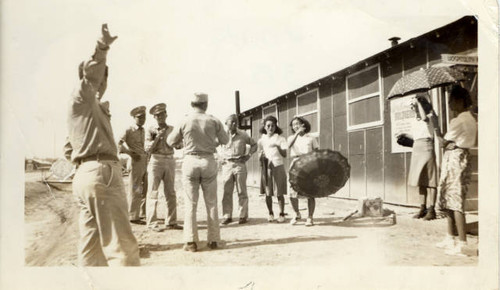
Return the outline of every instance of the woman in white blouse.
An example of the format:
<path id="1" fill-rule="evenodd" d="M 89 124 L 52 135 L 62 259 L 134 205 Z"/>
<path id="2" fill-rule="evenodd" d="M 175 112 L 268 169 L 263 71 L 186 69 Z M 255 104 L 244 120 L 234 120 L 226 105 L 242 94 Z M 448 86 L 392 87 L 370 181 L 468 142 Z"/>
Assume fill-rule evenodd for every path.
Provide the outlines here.
<path id="1" fill-rule="evenodd" d="M 414 112 L 416 117 L 414 121 L 412 132 L 412 137 L 414 141 L 408 179 L 408 186 L 418 187 L 420 203 L 420 210 L 413 218 L 422 218 L 425 220 L 432 220 L 436 218 L 434 206 L 435 206 L 437 191 L 437 174 L 434 149 L 434 139 L 435 131 L 439 136 L 439 129 L 437 125 L 437 117 L 430 103 L 429 96 L 426 92 L 417 95 L 411 107 Z M 429 202 L 426 201 L 429 196 Z"/>
<path id="2" fill-rule="evenodd" d="M 456 255 L 463 255 L 462 251 L 466 244 L 466 236 L 464 208 L 464 203 L 468 185 L 470 181 L 471 171 L 469 156 L 469 148 L 475 147 L 477 136 L 477 123 L 470 109 L 472 102 L 468 91 L 460 86 L 454 86 L 451 91 L 449 101 L 449 108 L 456 113 L 456 117 L 451 120 L 449 126 L 448 131 L 443 138 L 440 138 L 442 145 L 445 149 L 441 167 L 439 207 L 447 214 L 448 227 L 447 234 L 444 240 L 435 246 L 445 248 L 447 254 Z"/>
<path id="3" fill-rule="evenodd" d="M 304 118 L 296 116 L 291 120 L 290 125 L 293 135 L 289 136 L 287 141 L 292 161 L 290 165 L 290 169 L 299 156 L 311 152 L 319 148 L 316 138 L 308 134 L 311 128 L 310 123 Z M 290 196 L 290 202 L 295 213 L 295 217 L 291 220 L 290 224 L 295 225 L 301 219 L 301 215 L 299 211 L 298 198 L 298 193 L 291 187 L 289 188 Z M 305 226 L 313 226 L 313 216 L 315 208 L 315 198 L 308 198 L 308 217 L 306 220 Z"/>
<path id="4" fill-rule="evenodd" d="M 284 206 L 284 195 L 286 195 L 287 179 L 284 167 L 284 157 L 286 157 L 286 151 L 287 147 L 286 140 L 282 135 L 281 137 L 282 131 L 277 124 L 277 120 L 274 116 L 269 116 L 264 119 L 263 126 L 259 131 L 262 135 L 258 142 L 259 154 L 261 158 L 263 154 L 267 158 L 268 166 L 267 165 L 266 204 L 269 212 L 268 221 L 270 222 L 274 221 L 274 215 L 272 207 L 272 198 L 274 194 L 274 188 L 273 184 L 276 186 L 277 196 L 280 212 L 277 222 L 281 223 L 285 221 Z"/>

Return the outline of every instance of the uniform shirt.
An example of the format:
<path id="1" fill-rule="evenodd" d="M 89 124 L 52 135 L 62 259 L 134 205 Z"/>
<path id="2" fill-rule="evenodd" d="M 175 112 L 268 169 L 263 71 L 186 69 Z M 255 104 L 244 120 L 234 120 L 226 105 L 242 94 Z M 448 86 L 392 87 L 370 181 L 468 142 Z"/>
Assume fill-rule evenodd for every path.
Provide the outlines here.
<path id="1" fill-rule="evenodd" d="M 274 147 L 269 147 L 274 144 L 278 145 L 281 149 L 286 150 L 287 146 L 286 139 L 283 137 L 275 133 L 270 137 L 266 134 L 262 135 L 258 142 L 259 146 L 263 150 L 266 157 L 269 161 L 271 163 L 275 166 L 279 166 L 285 164 L 282 156 L 279 152 L 278 148 Z"/>
<path id="2" fill-rule="evenodd" d="M 303 136 L 298 135 L 294 143 L 290 149 L 290 156 L 293 158 L 311 152 L 315 149 L 319 147 L 317 140 L 313 137 L 308 134 L 304 134 Z M 292 142 L 291 141 L 294 137 L 294 135 L 288 137 L 288 142 Z"/>
<path id="3" fill-rule="evenodd" d="M 173 130 L 173 126 L 167 125 L 165 127 L 156 125 L 150 127 L 147 132 L 146 137 L 146 151 L 152 154 L 169 155 L 174 155 L 174 149 L 167 144 L 166 140 L 169 135 Z M 159 140 L 153 148 L 154 141 L 157 139 L 161 128 L 166 128 L 166 132 L 163 136 L 161 140 Z"/>
<path id="4" fill-rule="evenodd" d="M 167 139 L 167 143 L 171 146 L 184 140 L 184 154 L 212 154 L 216 152 L 216 147 L 222 144 L 227 144 L 229 139 L 220 120 L 219 120 L 211 115 L 201 112 L 193 112 L 179 125 L 174 129 Z"/>
<path id="5" fill-rule="evenodd" d="M 247 133 L 236 128 L 236 132 L 232 135 L 229 131 L 227 133 L 229 137 L 229 141 L 227 144 L 222 146 L 222 155 L 224 159 L 236 159 L 245 155 L 246 151 L 246 145 L 255 146 L 257 143 L 250 137 L 249 137 Z M 254 152 L 251 151 L 250 154 Z"/>
<path id="6" fill-rule="evenodd" d="M 101 103 L 96 96 L 98 92 L 102 94 L 102 85 L 105 81 L 106 57 L 108 48 L 99 43 L 96 47 L 94 55 L 89 60 L 84 62 L 83 69 L 83 76 L 78 86 L 73 93 L 70 101 L 69 112 L 67 122 L 69 131 L 68 138 L 69 143 L 68 146 L 72 148 L 71 157 L 71 161 L 76 162 L 82 158 L 98 154 L 107 154 L 117 156 L 117 147 L 114 138 L 110 120 L 110 116 L 107 102 Z"/>
<path id="7" fill-rule="evenodd" d="M 124 142 L 132 152 L 143 155 L 147 153 L 146 152 L 144 148 L 145 142 L 145 131 L 143 127 L 141 126 L 134 125 L 126 129 L 124 133 L 121 137 L 120 141 Z"/>
<path id="8" fill-rule="evenodd" d="M 475 119 L 470 111 L 466 111 L 461 113 L 455 118 L 451 120 L 449 125 L 448 132 L 445 134 L 444 139 L 455 142 L 456 146 L 463 148 L 470 148 L 474 147 L 476 143 L 477 131 L 477 124 Z"/>

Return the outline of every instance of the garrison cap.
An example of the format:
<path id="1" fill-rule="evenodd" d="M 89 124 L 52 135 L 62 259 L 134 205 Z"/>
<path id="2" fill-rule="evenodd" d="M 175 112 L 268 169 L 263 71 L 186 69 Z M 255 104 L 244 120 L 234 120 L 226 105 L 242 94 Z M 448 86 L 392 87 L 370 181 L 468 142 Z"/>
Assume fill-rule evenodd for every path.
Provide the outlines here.
<path id="1" fill-rule="evenodd" d="M 166 104 L 164 103 L 160 103 L 155 105 L 149 110 L 150 115 L 151 114 L 154 115 L 162 112 L 166 112 Z"/>
<path id="2" fill-rule="evenodd" d="M 234 120 L 237 121 L 238 119 L 236 114 L 233 114 L 229 115 L 226 119 L 226 121 L 230 120 Z"/>
<path id="3" fill-rule="evenodd" d="M 145 115 L 146 111 L 146 107 L 144 106 L 140 106 L 135 108 L 130 111 L 130 115 L 133 117 L 141 115 Z"/>
<path id="4" fill-rule="evenodd" d="M 195 93 L 191 101 L 194 103 L 204 103 L 208 102 L 208 95 L 205 93 Z"/>

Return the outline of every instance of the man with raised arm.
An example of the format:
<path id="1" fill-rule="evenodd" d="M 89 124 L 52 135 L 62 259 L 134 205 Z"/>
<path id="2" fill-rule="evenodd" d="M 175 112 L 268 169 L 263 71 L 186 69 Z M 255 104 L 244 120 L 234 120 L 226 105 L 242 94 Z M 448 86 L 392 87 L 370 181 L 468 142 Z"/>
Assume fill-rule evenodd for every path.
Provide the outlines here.
<path id="1" fill-rule="evenodd" d="M 110 35 L 107 24 L 103 24 L 94 54 L 87 60 L 81 63 L 79 69 L 80 81 L 71 98 L 68 119 L 68 142 L 66 149 L 71 148 L 70 155 L 70 160 L 78 166 L 73 182 L 73 192 L 76 197 L 80 207 L 79 223 L 80 231 L 80 237 L 78 255 L 80 266 L 106 266 L 110 265 L 127 266 L 140 266 L 138 245 L 130 226 L 127 207 L 127 203 L 121 168 L 117 154 L 117 146 L 113 136 L 110 120 L 109 102 L 100 102 L 107 85 L 107 75 L 106 56 L 110 46 L 118 38 Z"/>

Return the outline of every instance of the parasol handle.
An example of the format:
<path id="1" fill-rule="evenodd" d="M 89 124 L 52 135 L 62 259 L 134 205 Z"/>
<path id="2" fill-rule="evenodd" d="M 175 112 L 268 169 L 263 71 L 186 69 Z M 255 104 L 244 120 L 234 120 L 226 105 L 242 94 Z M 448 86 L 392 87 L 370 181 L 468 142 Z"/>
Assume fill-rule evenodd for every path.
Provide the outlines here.
<path id="1" fill-rule="evenodd" d="M 358 210 L 356 210 L 354 211 L 347 216 L 342 219 L 342 221 L 345 221 L 352 217 L 354 214 L 358 213 Z"/>

